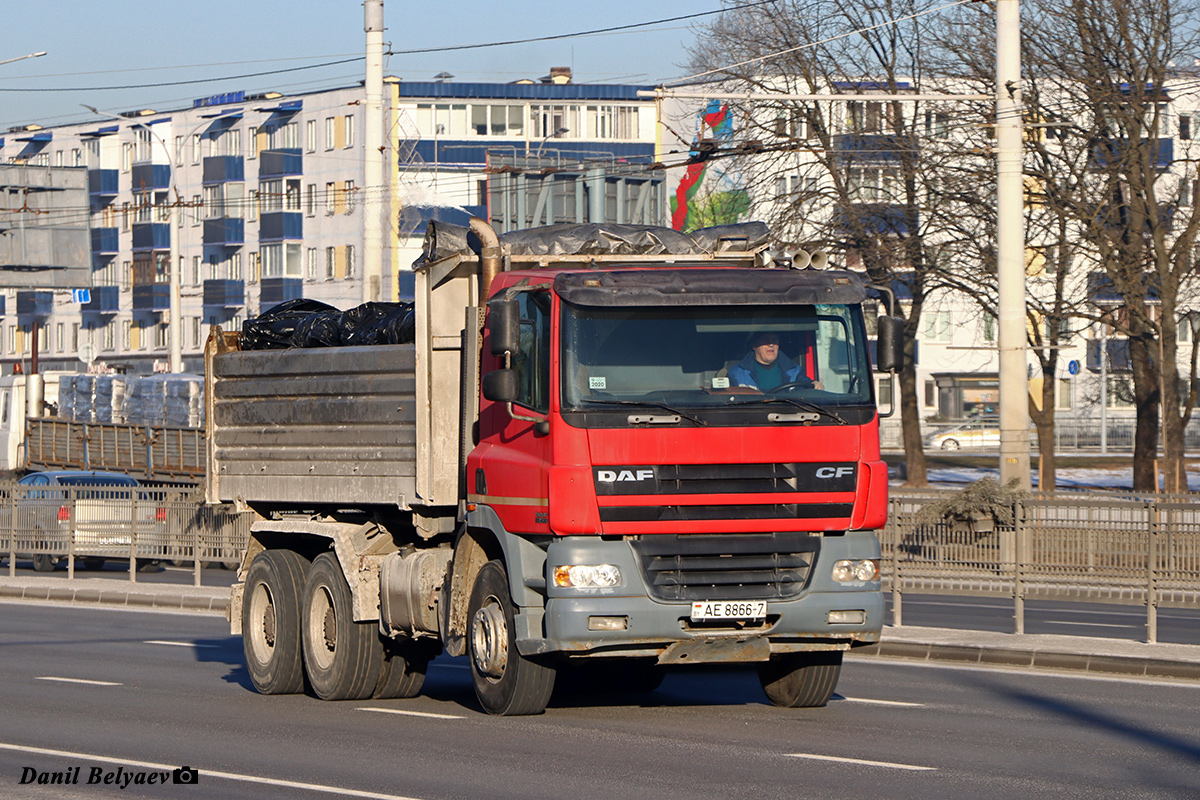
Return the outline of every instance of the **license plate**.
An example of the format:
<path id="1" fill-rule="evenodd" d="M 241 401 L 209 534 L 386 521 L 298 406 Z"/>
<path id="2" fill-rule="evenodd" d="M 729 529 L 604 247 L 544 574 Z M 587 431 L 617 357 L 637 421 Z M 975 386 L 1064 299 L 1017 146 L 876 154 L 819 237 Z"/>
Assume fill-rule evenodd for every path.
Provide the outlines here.
<path id="1" fill-rule="evenodd" d="M 765 618 L 767 609 L 767 601 L 697 601 L 692 604 L 691 621 L 718 620 L 725 619 L 732 620 L 755 620 Z"/>

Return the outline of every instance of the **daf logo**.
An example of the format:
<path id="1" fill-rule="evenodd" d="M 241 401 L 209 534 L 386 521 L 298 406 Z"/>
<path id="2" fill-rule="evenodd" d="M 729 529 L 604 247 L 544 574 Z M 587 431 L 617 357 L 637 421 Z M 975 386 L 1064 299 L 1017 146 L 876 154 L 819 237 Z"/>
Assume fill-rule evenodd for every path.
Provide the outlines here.
<path id="1" fill-rule="evenodd" d="M 636 482 L 653 479 L 655 473 L 650 469 L 638 469 L 636 471 L 625 469 L 620 471 L 612 470 L 597 470 L 597 481 L 608 483 L 619 482 Z"/>
<path id="2" fill-rule="evenodd" d="M 822 467 L 817 469 L 815 473 L 816 477 L 821 479 L 840 478 L 847 475 L 851 475 L 855 472 L 855 467 L 846 466 L 841 467 Z"/>

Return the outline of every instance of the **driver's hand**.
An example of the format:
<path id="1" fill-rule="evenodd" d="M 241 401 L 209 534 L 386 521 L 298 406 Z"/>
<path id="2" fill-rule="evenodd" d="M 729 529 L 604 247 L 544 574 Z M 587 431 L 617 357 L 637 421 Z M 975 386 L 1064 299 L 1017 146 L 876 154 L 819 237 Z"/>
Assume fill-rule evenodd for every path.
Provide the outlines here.
<path id="1" fill-rule="evenodd" d="M 813 388 L 819 390 L 823 390 L 824 388 L 823 383 L 818 380 L 813 380 Z"/>

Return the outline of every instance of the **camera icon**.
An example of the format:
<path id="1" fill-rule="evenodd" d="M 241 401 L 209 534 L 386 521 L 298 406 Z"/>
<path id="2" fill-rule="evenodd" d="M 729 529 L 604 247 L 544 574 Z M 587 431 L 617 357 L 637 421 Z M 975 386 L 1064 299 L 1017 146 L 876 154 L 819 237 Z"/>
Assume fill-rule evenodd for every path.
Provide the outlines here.
<path id="1" fill-rule="evenodd" d="M 172 773 L 172 784 L 193 785 L 198 784 L 198 770 L 186 766 L 175 769 Z"/>

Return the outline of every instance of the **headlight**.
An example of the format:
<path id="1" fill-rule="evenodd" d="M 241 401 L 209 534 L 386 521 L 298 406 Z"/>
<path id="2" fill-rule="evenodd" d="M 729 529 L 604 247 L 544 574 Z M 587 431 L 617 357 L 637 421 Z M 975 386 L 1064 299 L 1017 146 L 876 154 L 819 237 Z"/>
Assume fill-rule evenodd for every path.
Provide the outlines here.
<path id="1" fill-rule="evenodd" d="M 599 565 L 566 565 L 555 567 L 553 577 L 555 586 L 573 588 L 601 588 L 617 586 L 621 583 L 621 575 L 618 567 L 608 564 Z"/>
<path id="2" fill-rule="evenodd" d="M 875 581 L 879 579 L 879 561 L 872 559 L 864 559 L 862 560 L 840 560 L 835 563 L 832 570 L 832 579 L 837 582 L 864 582 Z"/>

